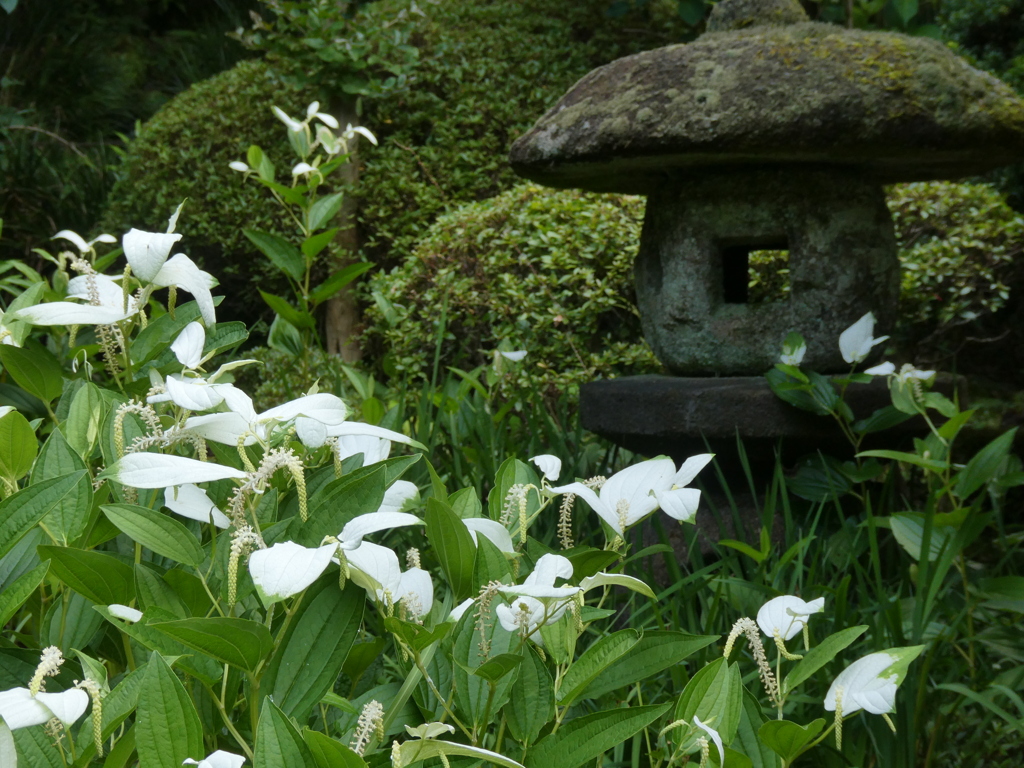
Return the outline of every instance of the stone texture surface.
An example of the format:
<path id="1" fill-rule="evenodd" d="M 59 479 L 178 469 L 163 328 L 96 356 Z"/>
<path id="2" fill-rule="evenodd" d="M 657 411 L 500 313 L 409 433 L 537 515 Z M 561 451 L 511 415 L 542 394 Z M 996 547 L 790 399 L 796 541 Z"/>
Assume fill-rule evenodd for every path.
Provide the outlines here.
<path id="1" fill-rule="evenodd" d="M 851 453 L 849 445 L 831 418 L 803 411 L 777 398 L 763 377 L 689 378 L 651 375 L 593 382 L 581 387 L 580 416 L 584 428 L 601 435 L 630 450 L 646 456 L 669 455 L 678 461 L 709 449 L 717 454 L 726 474 L 740 472 L 735 484 L 743 482 L 736 446 L 737 438 L 743 441 L 750 461 L 760 461 L 769 472 L 774 463 L 775 449 L 781 437 L 785 462 L 807 452 L 819 451 L 839 456 Z M 885 378 L 879 377 L 867 385 L 850 385 L 845 399 L 860 419 L 891 403 Z M 917 417 L 885 432 L 884 447 L 893 448 L 898 439 L 926 433 L 928 427 Z M 958 390 L 961 404 L 968 402 L 963 378 L 941 375 L 932 388 L 950 397 Z"/>
<path id="2" fill-rule="evenodd" d="M 849 369 L 838 348 L 839 334 L 869 310 L 874 312 L 879 336 L 895 325 L 899 285 L 899 264 L 893 227 L 881 188 L 857 174 L 835 169 L 814 172 L 789 170 L 722 173 L 664 185 L 650 194 L 636 266 L 637 299 L 646 339 L 659 359 L 674 373 L 685 375 L 761 374 L 777 362 L 783 338 L 792 330 L 803 334 L 808 346 L 804 364 L 819 372 L 843 372 Z M 724 244 L 772 241 L 789 241 L 790 297 L 787 301 L 758 304 L 724 303 L 721 249 Z"/>
<path id="3" fill-rule="evenodd" d="M 700 169 L 797 163 L 849 165 L 878 182 L 955 178 L 1024 159 L 1024 103 L 1005 83 L 968 65 L 937 41 L 898 34 L 849 30 L 832 25 L 808 22 L 779 26 L 757 26 L 703 35 L 693 43 L 666 47 L 617 60 L 586 75 L 511 148 L 511 163 L 519 174 L 549 186 L 647 194 L 667 181 L 687 178 Z M 727 3 L 739 14 L 746 1 Z"/>

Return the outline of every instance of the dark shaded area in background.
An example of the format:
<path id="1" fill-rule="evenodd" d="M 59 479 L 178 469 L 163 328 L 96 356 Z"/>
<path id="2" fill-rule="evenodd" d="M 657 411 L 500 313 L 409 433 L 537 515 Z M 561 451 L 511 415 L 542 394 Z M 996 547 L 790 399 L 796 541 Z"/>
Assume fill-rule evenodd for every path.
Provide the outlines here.
<path id="1" fill-rule="evenodd" d="M 257 6 L 256 0 L 30 0 L 20 3 L 12 14 L 0 13 L 0 216 L 5 221 L 0 257 L 24 257 L 61 227 L 89 232 L 94 225 L 116 174 L 121 136 L 132 133 L 136 121 L 145 120 L 176 93 L 231 66 L 248 54 L 224 33 L 248 22 L 248 10 Z"/>

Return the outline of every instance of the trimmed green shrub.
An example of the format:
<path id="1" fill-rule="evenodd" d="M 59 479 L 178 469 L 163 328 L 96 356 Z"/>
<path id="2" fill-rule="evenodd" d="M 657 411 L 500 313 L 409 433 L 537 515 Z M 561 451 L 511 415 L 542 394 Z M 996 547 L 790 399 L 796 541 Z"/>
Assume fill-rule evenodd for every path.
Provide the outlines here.
<path id="1" fill-rule="evenodd" d="M 371 261 L 394 266 L 402 260 L 429 224 L 441 211 L 498 194 L 518 181 L 507 165 L 507 151 L 514 138 L 527 129 L 572 83 L 594 67 L 631 52 L 674 42 L 683 28 L 672 2 L 651 3 L 623 18 L 609 19 L 604 0 L 446 0 L 422 5 L 425 13 L 415 40 L 422 61 L 405 93 L 364 103 L 363 123 L 382 140 L 376 151 L 363 142 L 366 163 L 360 185 L 360 238 Z M 293 230 L 265 190 L 242 182 L 228 167 L 229 161 L 242 159 L 249 144 L 259 144 L 282 169 L 289 154 L 280 123 L 269 113 L 272 103 L 296 115 L 316 94 L 302 93 L 274 76 L 264 62 L 248 61 L 179 95 L 148 122 L 127 150 L 123 179 L 112 193 L 104 224 L 110 231 L 130 226 L 158 228 L 184 196 L 192 199 L 182 220 L 191 253 L 215 262 L 228 302 L 250 301 L 250 306 L 229 306 L 234 315 L 250 319 L 264 307 L 252 300 L 254 284 L 273 286 L 274 272 L 241 235 L 242 226 L 290 236 Z M 385 0 L 377 6 L 384 12 L 408 8 L 411 0 Z"/>
<path id="2" fill-rule="evenodd" d="M 506 394 L 529 388 L 553 397 L 574 396 L 577 384 L 599 378 L 658 371 L 660 366 L 642 338 L 633 287 L 633 264 L 638 245 L 643 208 L 643 198 L 552 190 L 524 184 L 490 200 L 471 204 L 438 219 L 418 244 L 411 257 L 388 274 L 377 274 L 370 283 L 377 304 L 367 312 L 367 340 L 386 353 L 385 368 L 391 374 L 422 380 L 431 376 L 436 345 L 440 338 L 442 366 L 472 367 L 493 361 L 496 348 L 528 351 L 522 364 L 505 365 L 510 374 L 501 378 Z"/>
<path id="3" fill-rule="evenodd" d="M 506 160 L 511 142 L 527 130 L 573 83 L 595 67 L 625 55 L 677 41 L 686 28 L 676 13 L 676 3 L 650 2 L 620 18 L 609 18 L 604 0 L 445 0 L 426 9 L 420 65 L 412 89 L 394 98 L 373 102 L 369 123 L 382 139 L 380 147 L 368 155 L 362 177 L 360 217 L 365 251 L 372 261 L 394 267 L 413 250 L 427 225 L 440 213 L 464 203 L 490 198 L 520 182 Z"/>

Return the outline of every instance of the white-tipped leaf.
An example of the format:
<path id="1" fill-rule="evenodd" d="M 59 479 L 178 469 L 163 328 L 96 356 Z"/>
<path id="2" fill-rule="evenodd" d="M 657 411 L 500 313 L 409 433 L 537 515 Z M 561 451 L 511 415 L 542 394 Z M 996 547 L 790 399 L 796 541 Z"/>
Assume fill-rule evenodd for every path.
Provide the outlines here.
<path id="1" fill-rule="evenodd" d="M 378 512 L 364 514 L 354 518 L 346 524 L 338 537 L 342 548 L 346 550 L 354 550 L 361 545 L 364 536 L 384 530 L 413 525 L 423 525 L 422 521 L 413 515 L 399 512 Z"/>
<path id="2" fill-rule="evenodd" d="M 184 517 L 206 523 L 211 523 L 219 528 L 225 529 L 230 526 L 230 520 L 216 506 L 210 499 L 206 491 L 191 483 L 166 488 L 164 494 L 164 505 L 174 513 Z"/>
<path id="3" fill-rule="evenodd" d="M 110 307 L 81 304 L 70 302 L 51 302 L 21 309 L 14 313 L 14 318 L 35 325 L 111 325 L 130 318 L 135 312 L 126 312 Z"/>
<path id="4" fill-rule="evenodd" d="M 562 462 L 560 458 L 554 455 L 548 454 L 542 454 L 530 458 L 530 461 L 538 467 L 549 482 L 557 482 L 561 472 Z"/>
<path id="5" fill-rule="evenodd" d="M 145 489 L 157 489 L 190 483 L 210 482 L 225 479 L 245 479 L 246 473 L 240 470 L 211 462 L 206 462 L 179 456 L 149 453 L 132 453 L 125 456 L 102 473 L 101 477 L 113 480 L 127 486 Z"/>
<path id="6" fill-rule="evenodd" d="M 808 617 L 824 610 L 824 597 L 807 602 L 795 596 L 784 595 L 774 598 L 763 605 L 757 613 L 757 622 L 763 633 L 769 637 L 773 637 L 776 631 L 783 640 L 790 640 L 802 631 L 808 622 Z"/>
<path id="7" fill-rule="evenodd" d="M 336 545 L 330 544 L 315 549 L 304 547 L 290 541 L 276 543 L 270 548 L 257 550 L 250 555 L 248 566 L 254 584 L 267 604 L 290 597 L 303 591 L 315 581 L 329 565 L 336 550 Z"/>
<path id="8" fill-rule="evenodd" d="M 466 525 L 475 544 L 479 535 L 484 536 L 502 552 L 511 553 L 515 551 L 511 536 L 506 528 L 499 522 L 486 518 L 466 518 L 461 521 Z"/>
<path id="9" fill-rule="evenodd" d="M 206 335 L 203 326 L 197 322 L 190 322 L 182 331 L 171 345 L 171 349 L 180 363 L 187 368 L 194 369 L 201 363 L 205 344 Z"/>
<path id="10" fill-rule="evenodd" d="M 181 238 L 181 234 L 147 232 L 133 228 L 122 237 L 122 245 L 125 256 L 132 269 L 133 274 L 145 282 L 151 282 L 157 275 L 167 260 L 171 250 Z"/>

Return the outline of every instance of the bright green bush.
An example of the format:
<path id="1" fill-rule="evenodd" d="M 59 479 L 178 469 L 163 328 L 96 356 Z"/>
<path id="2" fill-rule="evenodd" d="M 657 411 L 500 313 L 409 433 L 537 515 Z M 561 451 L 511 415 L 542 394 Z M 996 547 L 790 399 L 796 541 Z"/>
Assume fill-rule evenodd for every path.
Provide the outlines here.
<path id="1" fill-rule="evenodd" d="M 415 38 L 422 60 L 406 93 L 364 103 L 363 121 L 382 141 L 377 151 L 363 143 L 367 161 L 360 183 L 361 238 L 372 261 L 395 264 L 406 255 L 430 222 L 445 209 L 496 195 L 518 181 L 507 165 L 507 149 L 571 84 L 591 69 L 627 53 L 672 42 L 682 24 L 674 14 L 674 4 L 653 3 L 620 19 L 605 17 L 605 3 L 538 0 L 447 0 L 422 5 L 426 15 Z M 205 263 L 215 263 L 229 302 L 253 296 L 255 283 L 265 288 L 273 270 L 241 235 L 242 226 L 290 236 L 295 233 L 265 190 L 243 184 L 227 163 L 243 158 L 250 143 L 262 146 L 281 169 L 290 152 L 269 107 L 273 104 L 297 115 L 317 94 L 300 92 L 272 74 L 265 63 L 248 61 L 179 95 L 148 122 L 127 151 L 122 182 L 112 191 L 104 225 L 111 232 L 131 226 L 159 227 L 182 198 L 189 197 L 183 232 Z M 378 6 L 385 12 L 409 7 L 409 0 L 386 0 Z M 231 306 L 233 315 L 253 318 L 254 307 Z"/>
<path id="2" fill-rule="evenodd" d="M 413 378 L 430 377 L 438 334 L 441 338 L 441 364 L 471 367 L 488 362 L 498 347 L 528 351 L 527 360 L 504 379 L 507 389 L 530 388 L 557 395 L 593 378 L 657 371 L 659 366 L 643 339 L 633 291 L 633 264 L 639 240 L 643 203 L 642 198 L 550 190 L 527 184 L 484 202 L 470 204 L 439 219 L 425 234 L 411 257 L 390 273 L 377 275 L 370 284 L 378 303 L 367 312 L 367 340 L 387 353 L 386 370 Z"/>
<path id="3" fill-rule="evenodd" d="M 1002 309 L 1008 300 L 1014 276 L 1014 263 L 1024 251 L 1024 217 L 1010 209 L 1001 195 L 988 185 L 933 182 L 901 185 L 889 189 L 888 203 L 895 222 L 903 273 L 901 296 L 901 320 L 906 327 L 927 327 L 932 333 L 969 322 Z"/>

